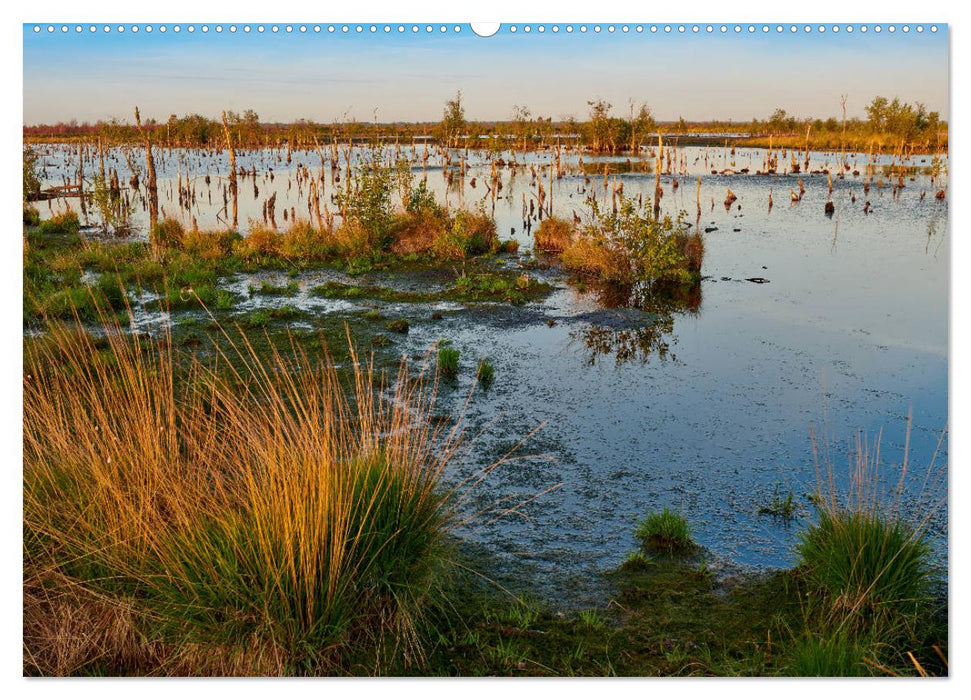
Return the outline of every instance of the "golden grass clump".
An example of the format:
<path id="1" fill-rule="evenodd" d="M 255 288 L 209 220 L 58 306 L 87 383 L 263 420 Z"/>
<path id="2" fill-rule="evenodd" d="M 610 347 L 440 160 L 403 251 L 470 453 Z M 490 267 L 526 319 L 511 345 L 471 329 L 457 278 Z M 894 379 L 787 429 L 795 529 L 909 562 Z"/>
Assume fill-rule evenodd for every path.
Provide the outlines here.
<path id="1" fill-rule="evenodd" d="M 261 223 L 251 221 L 248 235 L 237 240 L 234 245 L 234 252 L 244 259 L 256 259 L 279 255 L 281 250 L 283 236 L 278 231 Z"/>
<path id="2" fill-rule="evenodd" d="M 222 259 L 231 255 L 235 234 L 230 231 L 211 231 L 191 230 L 184 233 L 182 245 L 183 250 L 193 258 L 212 261 Z"/>
<path id="3" fill-rule="evenodd" d="M 417 214 L 404 213 L 397 218 L 391 252 L 397 255 L 422 254 L 429 253 L 435 249 L 436 242 L 446 235 L 448 222 L 440 211 L 434 211 Z"/>
<path id="4" fill-rule="evenodd" d="M 604 244 L 602 242 L 589 237 L 580 237 L 569 244 L 560 255 L 561 261 L 565 267 L 575 272 L 594 276 L 606 280 L 617 278 L 623 279 L 617 271 L 627 269 L 627 258 L 621 250 Z"/>
<path id="5" fill-rule="evenodd" d="M 316 228 L 306 219 L 297 219 L 292 221 L 287 232 L 280 237 L 280 251 L 283 257 L 293 260 L 317 261 L 327 259 L 336 252 L 337 246 L 329 231 Z"/>
<path id="6" fill-rule="evenodd" d="M 569 247 L 573 239 L 574 227 L 573 222 L 557 217 L 550 217 L 542 221 L 535 235 L 535 244 L 537 249 L 548 252 L 563 252 Z"/>
<path id="7" fill-rule="evenodd" d="M 158 222 L 151 228 L 150 235 L 150 239 L 153 246 L 157 248 L 166 250 L 177 249 L 182 249 L 185 235 L 185 228 L 179 220 L 172 218 L 165 218 Z"/>
<path id="8" fill-rule="evenodd" d="M 337 248 L 344 257 L 351 258 L 368 257 L 374 253 L 371 242 L 371 236 L 363 224 L 357 219 L 348 219 L 341 224 L 335 234 Z"/>
<path id="9" fill-rule="evenodd" d="M 48 321 L 43 342 L 24 341 L 24 500 L 25 670 L 41 675 L 106 670 L 110 672 L 319 673 L 339 668 L 342 656 L 353 644 L 372 646 L 389 634 L 406 658 L 421 658 L 415 627 L 443 560 L 443 535 L 452 518 L 451 494 L 439 490 L 439 477 L 457 445 L 456 431 L 440 436 L 430 427 L 434 388 L 402 367 L 393 385 L 353 353 L 350 390 L 328 357 L 313 361 L 296 346 L 260 357 L 245 339 L 225 337 L 231 347 L 214 362 L 179 355 L 168 338 L 149 341 L 125 334 L 117 324 L 102 317 L 103 333 L 97 339 L 60 322 Z M 185 653 L 205 648 L 208 661 L 187 670 Z M 176 666 L 157 665 L 168 654 L 144 639 L 178 650 Z"/>

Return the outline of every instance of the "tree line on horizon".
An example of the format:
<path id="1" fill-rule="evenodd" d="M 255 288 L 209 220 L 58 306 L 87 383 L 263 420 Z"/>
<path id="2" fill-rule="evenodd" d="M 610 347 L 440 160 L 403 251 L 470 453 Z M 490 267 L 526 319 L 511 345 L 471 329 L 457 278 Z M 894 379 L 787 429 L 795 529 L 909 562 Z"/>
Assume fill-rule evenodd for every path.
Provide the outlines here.
<path id="1" fill-rule="evenodd" d="M 948 125 L 938 114 L 919 102 L 913 104 L 881 96 L 874 97 L 865 108 L 866 118 L 845 118 L 845 95 L 842 118 L 797 117 L 778 107 L 771 115 L 745 123 L 728 120 L 686 121 L 682 116 L 676 121 L 657 121 L 647 103 L 629 99 L 625 113 L 617 114 L 610 102 L 601 98 L 587 102 L 587 118 L 582 121 L 572 117 L 557 120 L 532 113 L 526 105 L 514 105 L 509 120 L 471 120 L 466 117 L 461 92 L 446 102 L 440 122 L 364 122 L 345 117 L 327 124 L 299 118 L 289 123 L 263 122 L 254 109 L 226 113 L 226 120 L 234 142 L 243 147 L 273 147 L 287 143 L 294 147 L 312 147 L 316 144 L 350 140 L 382 142 L 426 138 L 451 148 L 486 138 L 519 148 L 543 146 L 565 139 L 577 140 L 594 152 L 613 153 L 634 151 L 657 133 L 673 137 L 688 137 L 694 134 L 729 134 L 756 138 L 805 136 L 830 141 L 836 136 L 856 145 L 867 139 L 878 143 L 946 145 Z M 147 118 L 142 125 L 161 147 L 217 147 L 223 139 L 223 121 L 194 113 L 181 116 L 172 113 L 165 122 Z M 23 125 L 23 137 L 31 141 L 100 138 L 107 143 L 127 143 L 141 140 L 140 131 L 134 124 L 114 118 L 93 122 L 72 120 L 48 124 Z"/>

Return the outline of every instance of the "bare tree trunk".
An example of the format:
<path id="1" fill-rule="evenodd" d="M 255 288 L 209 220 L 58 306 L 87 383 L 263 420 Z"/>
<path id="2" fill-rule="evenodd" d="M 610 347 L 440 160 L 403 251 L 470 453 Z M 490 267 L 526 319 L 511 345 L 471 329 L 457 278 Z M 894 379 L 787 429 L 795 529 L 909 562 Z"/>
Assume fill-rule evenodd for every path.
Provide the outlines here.
<path id="1" fill-rule="evenodd" d="M 158 222 L 158 198 L 156 173 L 153 155 L 151 137 L 149 132 L 142 128 L 138 107 L 136 105 L 135 112 L 136 124 L 144 139 L 146 151 L 147 185 L 149 204 L 150 230 L 155 228 Z"/>
<path id="2" fill-rule="evenodd" d="M 225 111 L 222 111 L 222 117 L 223 127 L 229 153 L 230 165 L 230 192 L 232 196 L 232 229 L 238 228 L 238 196 L 237 173 L 235 154 Z"/>
<path id="3" fill-rule="evenodd" d="M 655 167 L 655 187 L 653 209 L 655 219 L 659 219 L 660 209 L 660 201 L 662 193 L 660 181 L 663 153 L 663 141 L 660 132 L 658 135 L 658 150 Z"/>

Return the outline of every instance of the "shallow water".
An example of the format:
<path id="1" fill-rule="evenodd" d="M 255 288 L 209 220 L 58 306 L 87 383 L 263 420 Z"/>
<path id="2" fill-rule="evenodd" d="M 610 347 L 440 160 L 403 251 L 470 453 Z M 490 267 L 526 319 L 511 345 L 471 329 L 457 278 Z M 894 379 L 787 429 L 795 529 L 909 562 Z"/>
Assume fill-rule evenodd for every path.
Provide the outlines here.
<path id="1" fill-rule="evenodd" d="M 252 297 L 239 306 L 294 304 L 321 314 L 343 314 L 371 306 L 412 321 L 410 334 L 394 338 L 399 349 L 419 359 L 437 339 L 448 338 L 462 353 L 457 385 L 443 385 L 442 403 L 457 413 L 471 388 L 477 359 L 487 355 L 497 369 L 493 387 L 476 393 L 468 412 L 471 436 L 479 433 L 467 458 L 455 467 L 454 479 L 501 456 L 536 427 L 544 426 L 522 451 L 535 456 L 501 465 L 471 496 L 474 506 L 513 505 L 553 487 L 557 488 L 494 523 L 482 517 L 464 533 L 507 561 L 527 564 L 551 582 L 617 565 L 635 545 L 632 533 L 637 518 L 667 505 L 684 510 L 711 559 L 742 567 L 786 566 L 793 562 L 798 520 L 791 527 L 757 512 L 777 494 L 795 493 L 801 519 L 809 516 L 816 481 L 810 424 L 842 471 L 849 442 L 860 429 L 873 437 L 882 429 L 882 456 L 887 469 L 902 463 L 908 411 L 913 413 L 908 463 L 915 482 L 907 499 L 916 500 L 947 424 L 949 243 L 947 200 L 933 199 L 939 185 L 925 172 L 910 173 L 896 196 L 889 177 L 864 195 L 862 176 L 834 180 L 835 215 L 826 217 L 827 175 L 801 175 L 806 191 L 802 201 L 790 205 L 788 191 L 798 187 L 795 175 L 711 175 L 733 163 L 726 148 L 692 148 L 681 149 L 686 175 L 662 176 L 664 212 L 689 211 L 688 220 L 706 230 L 700 307 L 665 318 L 627 309 L 603 309 L 594 292 L 581 293 L 554 274 L 557 289 L 546 301 L 524 307 L 437 305 L 443 319 L 431 321 L 432 305 L 316 300 L 305 291 L 336 273 L 304 273 L 298 298 Z M 306 185 L 299 192 L 278 151 L 240 154 L 242 167 L 257 166 L 260 197 L 252 197 L 252 179 L 240 183 L 240 221 L 259 216 L 262 201 L 276 188 L 279 225 L 286 206 L 306 215 Z M 536 191 L 528 167 L 502 171 L 503 190 L 493 209 L 501 239 L 512 235 L 528 250 L 533 238 L 522 226 L 522 196 Z M 436 159 L 415 169 L 444 202 L 494 206 L 485 189 L 490 167 L 476 164 L 448 190 Z M 593 194 L 609 207 L 610 191 L 596 174 L 587 183 L 574 155 L 564 156 L 568 174 L 554 181 L 554 211 L 562 216 L 585 213 L 584 197 Z M 182 168 L 198 178 L 211 173 L 214 206 L 203 205 L 200 185 L 194 215 L 201 227 L 217 225 L 224 158 L 185 154 Z M 651 195 L 654 174 L 630 172 L 616 175 L 627 196 Z M 71 166 L 56 147 L 45 158 L 47 179 L 57 185 Z M 765 154 L 761 149 L 739 149 L 734 168 L 760 169 Z M 940 562 L 946 561 L 946 510 L 931 523 Z M 836 154 L 813 154 L 811 170 L 834 165 Z M 319 169 L 317 153 L 294 153 L 293 161 Z M 167 155 L 159 177 L 172 177 L 179 159 Z M 242 277 L 226 284 L 242 293 L 253 280 Z M 552 153 L 532 153 L 527 162 L 550 163 Z M 700 174 L 702 213 L 696 220 L 696 186 Z M 729 187 L 738 198 L 729 210 L 722 203 Z M 909 164 L 926 169 L 930 156 L 916 156 Z M 853 155 L 848 161 L 862 171 L 867 156 Z M 935 460 L 938 467 L 947 463 L 946 440 Z M 273 163 L 274 183 L 261 171 Z M 325 197 L 334 192 L 328 169 Z M 280 285 L 285 278 L 262 275 Z"/>

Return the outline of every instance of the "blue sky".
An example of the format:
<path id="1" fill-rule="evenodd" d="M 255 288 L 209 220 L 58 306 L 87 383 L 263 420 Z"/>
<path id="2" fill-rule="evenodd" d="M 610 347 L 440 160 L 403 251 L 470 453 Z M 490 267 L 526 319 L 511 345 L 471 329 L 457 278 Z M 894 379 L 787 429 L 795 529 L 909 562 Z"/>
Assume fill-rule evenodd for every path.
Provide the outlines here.
<path id="1" fill-rule="evenodd" d="M 526 105 L 534 115 L 584 118 L 588 100 L 605 98 L 624 114 L 629 98 L 649 104 L 657 117 L 664 120 L 713 118 L 746 121 L 781 107 L 798 116 L 838 116 L 840 94 L 849 94 L 848 113 L 858 117 L 874 95 L 898 96 L 908 102 L 922 102 L 948 116 L 948 51 L 946 26 L 936 33 L 868 32 L 778 33 L 705 34 L 592 32 L 553 32 L 510 33 L 508 25 L 491 38 L 476 37 L 465 24 L 461 33 L 420 32 L 356 33 L 279 33 L 179 32 L 123 32 L 74 32 L 34 33 L 32 23 L 24 26 L 24 123 L 117 118 L 130 121 L 136 103 L 144 115 L 162 119 L 191 111 L 215 117 L 222 110 L 255 109 L 264 121 L 287 121 L 301 117 L 328 122 L 345 116 L 371 122 L 376 108 L 379 121 L 434 121 L 440 118 L 444 101 L 461 89 L 469 119 L 508 119 L 515 104 Z"/>

